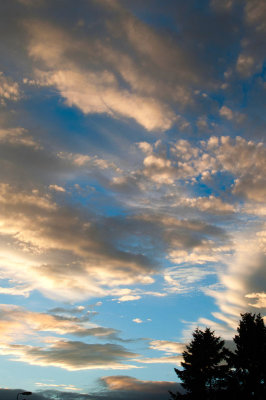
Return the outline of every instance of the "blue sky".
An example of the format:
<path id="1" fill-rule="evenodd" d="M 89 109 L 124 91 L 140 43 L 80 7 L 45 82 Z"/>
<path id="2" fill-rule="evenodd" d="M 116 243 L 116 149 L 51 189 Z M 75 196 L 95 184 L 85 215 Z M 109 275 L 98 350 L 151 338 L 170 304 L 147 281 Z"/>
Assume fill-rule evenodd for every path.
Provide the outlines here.
<path id="1" fill-rule="evenodd" d="M 45 396 L 89 400 L 92 393 L 95 398 L 167 398 L 167 391 L 177 387 L 174 368 L 180 364 L 182 352 L 194 328 L 209 326 L 225 339 L 230 340 L 234 334 L 241 312 L 265 313 L 266 206 L 265 93 L 265 65 L 266 9 L 264 0 L 155 1 L 99 0 L 58 1 L 46 0 L 9 0 L 1 3 L 0 120 L 0 259 L 1 387 L 11 399 L 14 389 L 32 390 L 40 400 Z"/>

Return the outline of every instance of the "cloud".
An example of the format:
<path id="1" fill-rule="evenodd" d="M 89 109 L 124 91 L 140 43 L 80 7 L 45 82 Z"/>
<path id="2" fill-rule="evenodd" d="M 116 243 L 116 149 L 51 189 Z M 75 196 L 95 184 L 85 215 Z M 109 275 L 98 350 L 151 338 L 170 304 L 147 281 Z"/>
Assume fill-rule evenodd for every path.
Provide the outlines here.
<path id="1" fill-rule="evenodd" d="M 40 145 L 33 139 L 24 128 L 18 127 L 20 128 L 10 128 L 0 129 L 0 143 L 8 143 L 12 145 L 19 146 L 24 146 L 31 147 L 34 149 L 39 149 Z"/>
<path id="2" fill-rule="evenodd" d="M 265 2 L 262 0 L 256 0 L 252 1 L 246 1 L 245 10 L 245 14 L 246 20 L 249 24 L 254 26 L 257 31 L 264 32 L 266 31 L 266 25 L 265 21 L 266 13 L 266 9 Z"/>
<path id="3" fill-rule="evenodd" d="M 232 120 L 233 118 L 233 113 L 231 109 L 226 106 L 222 106 L 220 110 L 219 111 L 220 115 L 224 117 L 229 120 Z"/>
<path id="4" fill-rule="evenodd" d="M 40 313 L 29 311 L 21 307 L 12 305 L 6 305 L 2 304 L 0 307 L 1 323 L 2 327 L 6 327 L 3 331 L 4 333 L 7 329 L 11 338 L 17 335 L 34 335 L 38 332 L 52 332 L 59 335 L 64 335 L 68 334 L 80 337 L 89 337 L 91 336 L 96 338 L 113 340 L 114 339 L 119 340 L 118 333 L 120 332 L 114 329 L 102 327 L 90 322 L 87 315 L 78 317 L 57 315 L 59 314 Z M 67 312 L 71 315 L 74 312 L 71 309 Z M 60 309 L 55 312 L 60 312 Z M 14 332 L 13 327 L 15 327 Z"/>
<path id="5" fill-rule="evenodd" d="M 242 78 L 247 78 L 261 71 L 263 66 L 264 57 L 261 51 L 265 46 L 265 36 L 266 26 L 265 22 L 266 12 L 265 2 L 262 0 L 256 0 L 252 1 L 246 0 L 243 4 L 244 23 L 246 24 L 246 32 L 244 29 L 244 36 L 241 43 L 242 47 L 236 63 L 236 69 Z"/>
<path id="6" fill-rule="evenodd" d="M 181 199 L 178 204 L 183 205 L 187 207 L 195 208 L 203 212 L 210 213 L 210 214 L 223 215 L 235 213 L 236 209 L 234 205 L 230 203 L 225 203 L 221 198 L 211 195 L 208 197 L 186 198 Z"/>
<path id="7" fill-rule="evenodd" d="M 72 315 L 79 314 L 83 312 L 84 312 L 85 308 L 84 306 L 76 306 L 72 308 L 56 307 L 49 310 L 50 313 L 61 314 L 68 314 Z"/>
<path id="8" fill-rule="evenodd" d="M 134 322 L 138 324 L 144 323 L 143 322 L 140 318 L 136 318 L 132 320 Z"/>
<path id="9" fill-rule="evenodd" d="M 0 104 L 5 105 L 7 100 L 8 101 L 17 101 L 20 99 L 21 95 L 18 83 L 13 81 L 10 77 L 6 77 L 3 72 L 0 71 Z"/>
<path id="10" fill-rule="evenodd" d="M 0 354 L 11 356 L 13 361 L 21 361 L 33 365 L 46 366 L 50 365 L 68 370 L 97 369 L 120 369 L 139 368 L 132 364 L 133 360 L 139 355 L 129 351 L 123 346 L 111 343 L 106 343 L 102 344 L 96 343 L 91 344 L 83 341 L 85 337 L 93 337 L 95 341 L 99 339 L 125 341 L 118 336 L 119 331 L 111 328 L 105 328 L 90 322 L 87 313 L 78 316 L 70 309 L 70 316 L 35 312 L 27 310 L 19 306 L 2 304 L 0 307 L 1 344 L 0 349 Z M 83 339 L 78 341 L 69 340 L 65 338 L 66 335 L 79 337 Z M 38 345 L 17 344 L 17 342 L 24 343 L 28 343 L 31 340 Z M 48 333 L 51 336 L 43 336 Z"/>
<path id="11" fill-rule="evenodd" d="M 20 285 L 22 286 L 6 287 L 0 287 L 0 293 L 3 294 L 11 295 L 16 296 L 20 296 L 29 297 L 30 293 L 32 289 L 30 286 Z"/>
<path id="12" fill-rule="evenodd" d="M 13 360 L 25 362 L 31 365 L 48 366 L 52 366 L 62 368 L 70 371 L 92 369 L 124 369 L 137 368 L 133 365 L 124 363 L 137 354 L 129 352 L 122 346 L 114 344 L 88 344 L 83 342 L 77 341 L 56 340 L 45 347 L 41 347 L 25 345 L 18 345 L 14 344 L 2 346 L 1 353 L 7 355 L 11 355 Z"/>
<path id="13" fill-rule="evenodd" d="M 257 308 L 261 309 L 266 308 L 266 293 L 264 292 L 261 292 L 257 293 L 250 293 L 245 295 L 246 298 L 250 299 L 254 299 L 253 302 L 254 303 L 249 303 L 249 305 L 255 308 Z M 255 304 L 254 302 L 255 300 Z"/>
<path id="14" fill-rule="evenodd" d="M 143 397 L 144 393 L 149 396 L 150 395 L 156 396 L 159 395 L 164 396 L 169 390 L 176 391 L 179 386 L 177 383 L 173 382 L 153 381 L 149 381 L 139 380 L 135 378 L 128 376 L 123 376 L 117 375 L 119 376 L 110 376 L 102 377 L 101 380 L 102 384 L 108 388 L 108 390 L 116 392 L 128 392 L 129 396 L 133 393 L 137 394 Z"/>
<path id="15" fill-rule="evenodd" d="M 223 285 L 219 290 L 205 289 L 205 293 L 214 298 L 219 308 L 220 312 L 214 312 L 213 315 L 219 322 L 200 320 L 205 323 L 212 327 L 224 337 L 230 337 L 233 333 L 233 329 L 236 329 L 240 313 L 249 311 L 263 314 L 265 306 L 265 285 L 266 279 L 265 270 L 266 252 L 264 231 L 253 231 L 239 236 L 235 240 L 235 255 L 227 261 L 227 269 L 218 273 L 219 282 Z"/>
<path id="16" fill-rule="evenodd" d="M 113 287 L 130 284 L 134 282 L 151 283 L 152 279 L 149 275 L 154 269 L 150 260 L 142 254 L 130 253 L 116 248 L 115 242 L 119 240 L 120 235 L 124 236 L 125 228 L 118 220 L 108 219 L 100 223 L 93 220 L 89 221 L 68 209 L 57 206 L 52 200 L 50 195 L 42 195 L 37 189 L 30 192 L 24 191 L 19 191 L 7 184 L 2 184 L 0 188 L 0 204 L 3 210 L 1 222 L 1 233 L 8 236 L 25 248 L 32 250 L 30 257 L 25 251 L 19 258 L 28 260 L 22 274 L 20 268 L 14 265 L 15 255 L 9 260 L 9 254 L 6 250 L 2 255 L 5 259 L 2 272 L 16 279 L 22 279 L 32 287 L 37 288 L 47 295 L 65 298 L 86 298 L 89 292 L 91 296 L 108 293 L 102 286 Z M 57 251 L 61 262 L 49 261 L 45 255 L 49 251 Z M 118 236 L 115 241 L 115 231 Z"/>
<path id="17" fill-rule="evenodd" d="M 239 136 L 234 139 L 224 136 L 218 138 L 212 135 L 208 141 L 202 141 L 193 147 L 188 141 L 180 140 L 169 145 L 169 156 L 157 149 L 156 144 L 153 147 L 153 152 L 149 147 L 149 154 L 144 158 L 142 174 L 151 180 L 162 185 L 171 185 L 176 182 L 183 181 L 195 183 L 196 179 L 200 179 L 211 187 L 213 186 L 212 178 L 218 173 L 229 173 L 233 175 L 235 179 L 234 184 L 230 189 L 233 194 L 240 195 L 247 199 L 263 202 L 264 195 L 266 166 L 265 163 L 266 155 L 265 145 L 261 142 L 249 141 Z M 195 207 L 203 211 L 212 212 L 217 208 L 217 213 L 226 213 L 234 210 L 233 204 L 226 205 L 221 198 L 216 198 L 211 194 L 208 199 L 205 197 L 192 199 L 188 198 L 183 200 L 178 199 L 179 203 L 183 203 L 191 207 Z"/>
<path id="18" fill-rule="evenodd" d="M 199 267 L 189 265 L 184 267 L 175 267 L 167 268 L 164 273 L 164 278 L 166 287 L 165 291 L 172 293 L 185 293 L 194 292 L 197 290 L 201 290 L 199 283 L 204 287 L 204 280 L 212 275 L 216 275 L 217 273 L 215 268 L 205 267 L 203 265 Z M 188 256 L 186 252 L 180 251 L 180 255 L 176 254 L 173 260 L 183 264 L 184 262 L 191 263 L 208 263 L 211 261 L 217 261 L 216 259 L 212 258 L 206 253 L 204 257 L 199 257 L 199 255 L 194 255 Z"/>
<path id="19" fill-rule="evenodd" d="M 95 155 L 94 156 L 90 156 L 86 154 L 76 154 L 64 152 L 59 152 L 57 155 L 60 159 L 69 161 L 75 166 L 81 168 L 88 169 L 95 168 L 101 170 L 111 169 L 112 170 L 118 173 L 122 171 L 112 162 L 108 162 L 107 160 L 103 159 L 100 158 Z"/>
<path id="20" fill-rule="evenodd" d="M 101 66 L 100 70 L 96 70 L 92 66 L 86 70 L 79 65 L 78 61 L 73 58 L 68 58 L 67 54 L 75 49 L 80 49 L 82 57 L 87 50 L 89 55 L 95 51 L 96 59 L 100 57 L 98 60 L 99 64 L 108 62 L 109 57 L 105 49 L 95 43 L 88 44 L 84 42 L 76 40 L 64 31 L 39 21 L 32 21 L 27 27 L 31 35 L 31 41 L 29 47 L 29 54 L 35 59 L 41 59 L 44 63 L 49 68 L 49 72 L 43 71 L 36 71 L 36 83 L 42 85 L 55 86 L 59 92 L 66 100 L 67 105 L 79 107 L 85 114 L 107 114 L 113 117 L 119 118 L 123 117 L 135 119 L 138 123 L 148 130 L 165 130 L 171 127 L 175 119 L 175 115 L 168 106 L 145 91 L 141 92 L 135 90 L 129 91 L 119 86 L 119 83 L 114 72 L 108 71 L 107 64 L 105 69 Z M 99 54 L 100 53 L 106 56 L 108 60 L 102 60 Z"/>
<path id="21" fill-rule="evenodd" d="M 57 388 L 61 390 L 76 391 L 80 391 L 83 389 L 78 388 L 73 385 L 69 384 L 70 385 L 60 384 L 54 384 L 50 383 L 36 382 L 35 385 L 36 387 L 41 388 L 49 387 L 50 388 Z"/>
<path id="22" fill-rule="evenodd" d="M 66 190 L 61 186 L 55 184 L 53 185 L 49 185 L 49 189 L 59 192 L 66 192 Z"/>
<path id="23" fill-rule="evenodd" d="M 218 0 L 211 0 L 210 3 L 213 8 L 218 11 L 230 11 L 234 3 L 234 0 L 225 0 L 222 2 Z"/>
<path id="24" fill-rule="evenodd" d="M 253 72 L 254 70 L 255 60 L 251 55 L 241 53 L 243 54 L 240 54 L 237 60 L 236 68 L 239 73 L 245 77 L 246 77 L 250 76 Z M 229 114 L 227 112 L 227 119 Z"/>
<path id="25" fill-rule="evenodd" d="M 128 301 L 132 301 L 141 299 L 141 296 L 137 295 L 125 295 L 118 298 L 118 299 L 121 303 L 121 301 L 123 302 Z"/>
<path id="26" fill-rule="evenodd" d="M 184 219 L 180 219 L 170 216 L 148 214 L 144 214 L 135 218 L 151 223 L 156 227 L 157 231 L 160 230 L 167 246 L 167 257 L 174 263 L 196 262 L 201 264 L 207 261 L 216 261 L 217 259 L 223 252 L 228 250 L 228 248 L 223 248 L 224 243 L 226 240 L 226 235 L 224 231 L 216 226 L 207 224 L 202 221 Z"/>
<path id="27" fill-rule="evenodd" d="M 163 351 L 166 353 L 173 353 L 178 354 L 182 353 L 185 349 L 185 347 L 184 343 L 177 342 L 165 340 L 154 340 L 149 343 L 149 347 L 152 349 L 156 350 Z"/>
<path id="28" fill-rule="evenodd" d="M 204 218 L 212 215 L 226 217 L 239 211 L 246 212 L 252 208 L 252 202 L 263 203 L 265 182 L 265 147 L 261 144 L 238 137 L 234 139 L 212 137 L 208 140 L 191 145 L 188 141 L 180 140 L 170 144 L 166 152 L 160 140 L 152 145 L 141 145 L 145 153 L 144 158 L 143 170 L 131 171 L 139 185 L 139 192 L 133 194 L 132 203 L 125 203 L 127 208 L 133 210 L 132 215 L 127 217 L 120 216 L 109 218 L 105 218 L 90 212 L 65 205 L 61 206 L 53 196 L 54 189 L 46 193 L 47 188 L 54 188 L 54 182 L 37 189 L 21 188 L 7 184 L 0 184 L 0 202 L 2 213 L 0 230 L 5 240 L 10 239 L 14 250 L 12 256 L 9 249 L 2 250 L 2 271 L 5 277 L 11 277 L 17 281 L 22 280 L 27 288 L 36 289 L 50 297 L 70 298 L 74 300 L 84 299 L 90 292 L 91 296 L 115 295 L 122 301 L 137 300 L 146 292 L 113 292 L 115 288 L 136 283 L 148 284 L 153 282 L 160 263 L 158 256 L 168 258 L 173 264 L 192 263 L 202 264 L 220 262 L 232 249 L 229 238 L 224 229 L 216 225 L 204 222 Z M 63 163 L 62 169 L 79 175 L 92 168 L 106 173 L 103 183 L 107 187 L 114 176 L 123 176 L 123 172 L 110 162 L 102 158 L 70 153 L 62 153 L 56 160 Z M 210 174 L 211 177 L 203 182 L 212 190 L 216 184 L 214 178 L 217 173 L 231 175 L 227 190 L 231 195 L 192 197 L 193 184 Z M 192 183 L 189 195 L 184 196 L 184 191 L 180 194 L 179 184 L 188 180 Z M 178 212 L 185 214 L 183 219 L 171 217 Z M 155 177 L 167 175 L 159 185 L 160 192 L 157 186 L 159 180 Z M 137 255 L 134 239 L 142 247 Z M 150 182 L 150 204 L 146 195 L 149 182 Z M 118 201 L 128 201 L 127 191 Z M 238 205 L 239 199 L 248 200 L 247 205 Z M 169 179 L 178 186 L 174 187 L 169 183 Z M 60 179 L 56 185 L 61 188 Z M 25 266 L 21 274 L 21 264 Z M 43 173 L 49 176 L 49 170 Z M 164 212 L 166 203 L 168 211 Z M 151 252 L 151 245 L 155 251 Z"/>
<path id="29" fill-rule="evenodd" d="M 135 362 L 142 364 L 168 364 L 181 365 L 182 360 L 183 360 L 182 356 L 164 356 L 160 357 L 142 358 L 134 359 Z"/>
<path id="30" fill-rule="evenodd" d="M 72 399 L 83 400 L 98 400 L 119 399 L 124 400 L 129 399 L 133 400 L 137 398 L 141 400 L 150 399 L 158 400 L 163 399 L 167 400 L 169 396 L 168 390 L 174 392 L 179 391 L 183 392 L 182 386 L 178 383 L 169 381 L 156 381 L 140 380 L 130 376 L 120 375 L 114 376 L 104 376 L 98 380 L 99 387 L 94 390 L 92 394 L 82 393 L 73 385 L 65 386 L 67 385 L 51 385 L 47 384 L 47 388 L 50 387 L 51 389 L 43 390 L 32 394 L 31 398 L 34 400 L 43 400 L 53 398 L 55 397 L 60 400 L 68 400 Z M 0 389 L 0 397 L 9 400 L 15 398 L 18 392 L 23 392 L 23 390 Z M 45 387 L 41 381 L 39 387 Z M 53 390 L 56 386 L 59 390 Z"/>

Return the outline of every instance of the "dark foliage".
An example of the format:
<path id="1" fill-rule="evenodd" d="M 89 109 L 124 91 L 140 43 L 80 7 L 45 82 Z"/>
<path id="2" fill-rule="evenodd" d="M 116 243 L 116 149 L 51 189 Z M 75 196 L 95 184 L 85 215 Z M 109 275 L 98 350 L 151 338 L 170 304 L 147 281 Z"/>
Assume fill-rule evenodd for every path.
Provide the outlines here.
<path id="1" fill-rule="evenodd" d="M 241 314 L 242 318 L 237 329 L 238 333 L 234 338 L 234 340 L 236 347 L 235 353 L 232 353 L 230 357 L 229 362 L 232 372 L 234 387 L 238 392 L 242 393 L 242 398 L 247 399 L 266 399 L 266 328 L 260 314 L 256 316 L 249 313 Z"/>
<path id="2" fill-rule="evenodd" d="M 196 329 L 193 335 L 193 340 L 187 346 L 186 351 L 183 352 L 183 356 L 184 362 L 181 363 L 183 370 L 174 369 L 176 373 L 182 382 L 182 385 L 187 392 L 185 395 L 177 394 L 171 394 L 173 399 L 184 398 L 194 399 L 199 398 L 205 399 L 209 398 L 213 398 L 217 391 L 222 388 L 225 374 L 226 365 L 221 363 L 225 358 L 224 342 L 220 338 L 215 336 L 213 331 L 206 327 L 205 331 Z"/>
<path id="3" fill-rule="evenodd" d="M 220 337 L 215 337 L 214 332 L 207 328 L 203 331 L 198 329 L 194 331 L 192 340 L 187 346 L 183 354 L 182 370 L 174 369 L 182 383 L 182 387 L 186 390 L 186 394 L 176 393 L 170 393 L 172 400 L 185 399 L 192 399 L 217 400 L 226 398 L 227 400 L 236 399 L 247 400 L 252 399 L 261 400 L 266 399 L 266 328 L 263 320 L 260 314 L 245 313 L 241 315 L 241 319 L 237 330 L 238 334 L 234 338 L 234 342 L 236 347 L 235 352 L 231 352 L 224 347 L 224 343 Z"/>

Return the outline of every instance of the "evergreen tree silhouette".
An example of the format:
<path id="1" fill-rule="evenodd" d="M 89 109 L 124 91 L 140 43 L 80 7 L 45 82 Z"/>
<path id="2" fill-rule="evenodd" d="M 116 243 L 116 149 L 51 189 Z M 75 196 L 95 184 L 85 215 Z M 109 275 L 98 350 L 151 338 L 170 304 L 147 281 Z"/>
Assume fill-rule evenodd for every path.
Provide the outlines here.
<path id="1" fill-rule="evenodd" d="M 216 399 L 223 386 L 224 378 L 228 366 L 221 364 L 225 357 L 226 351 L 224 347 L 224 341 L 214 335 L 214 332 L 207 328 L 203 331 L 197 328 L 194 332 L 192 341 L 187 346 L 182 355 L 184 360 L 181 364 L 184 370 L 175 369 L 176 373 L 182 382 L 182 387 L 187 391 L 186 394 L 176 393 L 176 394 L 169 392 L 173 400 L 181 399 Z"/>
<path id="2" fill-rule="evenodd" d="M 238 329 L 237 330 L 238 334 L 234 338 L 234 340 L 236 347 L 235 353 L 231 353 L 229 360 L 233 373 L 231 376 L 231 387 L 233 382 L 234 390 L 239 391 L 239 398 L 244 399 L 252 399 L 261 400 L 266 399 L 266 328 L 263 320 L 260 314 L 256 315 L 250 313 L 241 314 L 242 319 L 240 320 Z"/>

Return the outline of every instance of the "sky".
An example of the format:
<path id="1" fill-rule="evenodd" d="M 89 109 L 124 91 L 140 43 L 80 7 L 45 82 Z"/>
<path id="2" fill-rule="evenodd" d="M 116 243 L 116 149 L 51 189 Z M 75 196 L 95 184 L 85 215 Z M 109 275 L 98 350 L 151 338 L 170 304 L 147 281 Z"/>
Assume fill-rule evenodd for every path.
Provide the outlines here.
<path id="1" fill-rule="evenodd" d="M 235 334 L 241 312 L 266 313 L 266 203 L 265 92 L 266 4 L 264 0 L 75 0 L 2 0 L 0 7 L 0 351 L 0 398 L 13 399 L 18 389 L 33 391 L 32 400 L 57 399 L 61 400 L 168 399 L 168 390 L 176 391 L 179 386 L 174 368 L 179 366 L 185 346 L 195 328 L 209 327 L 228 342 Z"/>

